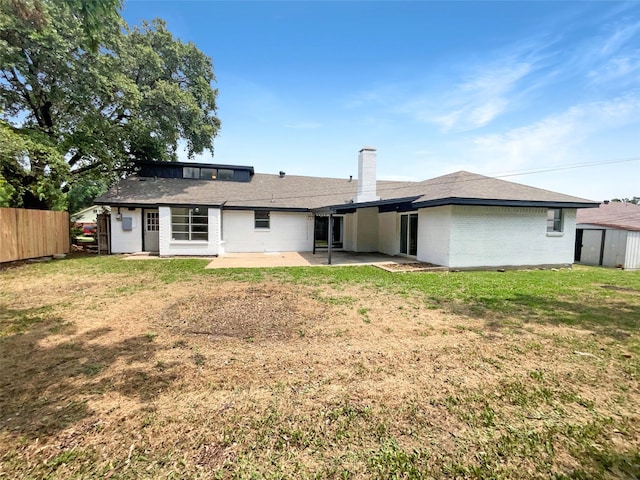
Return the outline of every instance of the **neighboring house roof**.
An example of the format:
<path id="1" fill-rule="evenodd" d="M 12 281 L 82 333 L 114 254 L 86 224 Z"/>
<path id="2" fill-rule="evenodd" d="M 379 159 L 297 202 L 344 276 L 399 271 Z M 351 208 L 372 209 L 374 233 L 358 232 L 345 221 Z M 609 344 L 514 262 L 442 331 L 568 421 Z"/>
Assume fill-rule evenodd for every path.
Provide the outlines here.
<path id="1" fill-rule="evenodd" d="M 123 180 L 96 200 L 95 204 L 131 206 L 172 205 L 202 205 L 215 206 L 222 205 L 226 208 L 252 208 L 310 210 L 330 206 L 330 210 L 337 211 L 353 208 L 352 200 L 357 192 L 357 180 L 287 175 L 254 174 L 250 182 L 217 181 L 133 176 Z M 368 202 L 372 205 L 388 203 L 395 201 L 412 202 L 414 207 L 431 206 L 450 204 L 595 207 L 597 202 L 462 171 L 420 182 L 377 181 L 377 194 L 382 199 L 378 202 Z"/>
<path id="2" fill-rule="evenodd" d="M 92 210 L 97 207 L 92 205 L 81 210 L 71 214 L 72 217 L 75 217 L 83 215 L 86 213 L 92 213 Z"/>
<path id="3" fill-rule="evenodd" d="M 601 204 L 598 209 L 580 210 L 578 212 L 576 222 L 578 224 L 586 224 L 602 226 L 634 231 L 640 231 L 640 205 L 637 205 L 625 202 L 611 202 L 607 204 Z"/>

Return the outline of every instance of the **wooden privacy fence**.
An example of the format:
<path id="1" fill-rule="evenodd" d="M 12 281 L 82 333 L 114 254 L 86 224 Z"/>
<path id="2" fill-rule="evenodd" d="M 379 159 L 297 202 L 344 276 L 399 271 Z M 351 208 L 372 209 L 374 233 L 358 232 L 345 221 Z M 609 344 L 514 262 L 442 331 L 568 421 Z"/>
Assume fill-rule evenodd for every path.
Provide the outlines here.
<path id="1" fill-rule="evenodd" d="M 68 253 L 70 248 L 69 212 L 21 209 L 11 208 L 0 208 L 0 263 L 4 262 Z"/>

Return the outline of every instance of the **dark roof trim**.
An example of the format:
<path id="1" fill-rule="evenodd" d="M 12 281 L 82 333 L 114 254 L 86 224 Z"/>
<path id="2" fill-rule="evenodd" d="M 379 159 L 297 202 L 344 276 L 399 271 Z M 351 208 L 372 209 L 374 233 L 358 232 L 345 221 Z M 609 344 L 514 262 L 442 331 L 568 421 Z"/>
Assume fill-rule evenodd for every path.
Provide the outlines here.
<path id="1" fill-rule="evenodd" d="M 597 208 L 600 204 L 596 202 L 569 202 L 547 201 L 515 200 L 484 199 L 472 198 L 448 198 L 423 201 L 415 201 L 418 197 L 408 197 L 399 199 L 383 200 L 371 202 L 356 203 L 328 206 L 311 209 L 298 207 L 240 206 L 223 205 L 225 210 L 245 210 L 303 212 L 312 212 L 317 215 L 324 215 L 342 213 L 352 213 L 359 208 L 378 207 L 380 212 L 401 211 L 410 211 L 420 208 L 453 205 L 494 206 L 521 207 L 570 208 Z M 97 205 L 105 205 L 119 207 L 152 208 L 160 206 L 199 207 L 220 207 L 221 204 L 167 203 L 121 203 L 105 201 L 93 201 Z"/>
<path id="2" fill-rule="evenodd" d="M 306 208 L 274 207 L 262 207 L 240 206 L 227 206 L 224 202 L 216 204 L 186 203 L 151 203 L 147 204 L 139 203 L 117 203 L 105 201 L 95 201 L 94 205 L 104 205 L 116 208 L 140 208 L 149 209 L 161 207 L 184 207 L 195 208 L 199 207 L 216 208 L 220 208 L 224 210 L 267 211 L 299 212 L 306 213 L 311 211 Z"/>
<path id="3" fill-rule="evenodd" d="M 392 204 L 382 205 L 378 207 L 379 214 L 380 213 L 395 212 L 400 213 L 414 211 L 418 210 L 416 206 L 410 201 L 406 202 Z"/>
<path id="4" fill-rule="evenodd" d="M 254 175 L 254 167 L 252 166 L 231 165 L 227 164 L 198 163 L 196 162 L 168 162 L 148 160 L 146 161 L 138 161 L 134 163 L 137 165 L 146 165 L 159 166 L 165 165 L 170 166 L 189 167 L 233 169 L 236 170 L 245 170 L 249 171 L 251 175 Z"/>
<path id="5" fill-rule="evenodd" d="M 362 208 L 375 207 L 390 206 L 394 207 L 403 205 L 413 201 L 420 196 L 413 196 L 411 197 L 399 198 L 358 203 L 350 203 L 339 205 L 334 205 L 312 209 L 313 213 L 320 215 L 325 215 L 335 213 L 351 213 L 357 209 Z M 392 211 L 387 209 L 384 211 Z M 395 208 L 391 209 L 395 211 Z"/>
<path id="6" fill-rule="evenodd" d="M 104 205 L 109 206 L 115 208 L 137 208 L 152 209 L 160 207 L 184 207 L 195 208 L 199 207 L 216 208 L 220 208 L 221 204 L 212 204 L 190 203 L 150 203 L 146 204 L 142 203 L 118 203 L 103 201 L 95 201 L 94 204 L 99 205 Z"/>
<path id="7" fill-rule="evenodd" d="M 257 207 L 249 206 L 230 206 L 224 205 L 223 209 L 225 210 L 262 211 L 277 211 L 286 212 L 309 213 L 310 209 L 306 208 L 284 207 L 269 207 L 261 206 Z"/>
<path id="8" fill-rule="evenodd" d="M 497 206 L 520 207 L 535 207 L 558 208 L 597 208 L 600 204 L 596 202 L 572 202 L 550 201 L 514 200 L 490 199 L 466 198 L 458 198 L 453 197 L 423 201 L 414 201 L 413 205 L 417 208 L 451 205 Z"/>
<path id="9" fill-rule="evenodd" d="M 355 213 L 357 209 L 354 207 L 355 208 L 343 209 L 339 210 L 341 211 L 336 212 L 331 210 L 327 208 L 323 208 L 313 209 L 312 212 L 315 216 L 320 216 L 320 217 L 332 215 L 343 215 L 353 213 Z"/>

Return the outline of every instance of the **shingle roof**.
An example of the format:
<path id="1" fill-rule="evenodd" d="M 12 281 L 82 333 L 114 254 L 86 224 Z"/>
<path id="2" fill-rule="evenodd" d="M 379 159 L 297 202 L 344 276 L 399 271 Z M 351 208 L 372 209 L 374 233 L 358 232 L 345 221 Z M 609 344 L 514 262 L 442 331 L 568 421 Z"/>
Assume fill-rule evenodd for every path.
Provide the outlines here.
<path id="1" fill-rule="evenodd" d="M 634 204 L 622 202 L 613 202 L 606 204 L 601 204 L 598 209 L 578 210 L 576 223 L 581 224 L 589 224 L 616 228 L 625 230 L 640 231 L 640 206 Z"/>
<path id="2" fill-rule="evenodd" d="M 314 209 L 326 206 L 349 205 L 356 194 L 357 180 L 287 175 L 254 174 L 250 182 L 240 182 L 161 178 L 152 178 L 133 176 L 123 180 L 96 200 L 96 204 L 141 206 L 150 205 L 223 205 L 227 207 L 285 209 Z M 492 201 L 496 204 L 510 202 L 534 202 L 554 204 L 587 204 L 595 206 L 596 202 L 462 171 L 421 182 L 401 182 L 377 181 L 377 194 L 383 200 L 410 198 L 416 206 L 435 204 L 457 203 L 451 199 L 469 199 Z"/>
<path id="3" fill-rule="evenodd" d="M 249 182 L 218 181 L 163 178 L 150 178 L 133 176 L 123 180 L 97 199 L 96 203 L 132 205 L 218 205 L 223 204 L 232 207 L 262 207 L 273 208 L 310 209 L 330 204 L 345 203 L 355 196 L 357 182 L 344 179 L 298 176 L 288 175 L 284 176 L 264 174 L 255 174 Z"/>

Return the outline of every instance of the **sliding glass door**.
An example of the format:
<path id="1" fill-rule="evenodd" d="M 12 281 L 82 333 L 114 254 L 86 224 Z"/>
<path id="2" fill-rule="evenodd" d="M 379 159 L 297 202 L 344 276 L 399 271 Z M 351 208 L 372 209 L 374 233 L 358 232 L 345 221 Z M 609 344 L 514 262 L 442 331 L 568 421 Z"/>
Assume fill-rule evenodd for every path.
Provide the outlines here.
<path id="1" fill-rule="evenodd" d="M 400 218 L 400 253 L 406 255 L 417 256 L 417 250 L 418 214 L 402 214 Z"/>

